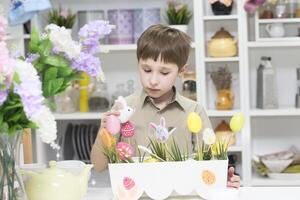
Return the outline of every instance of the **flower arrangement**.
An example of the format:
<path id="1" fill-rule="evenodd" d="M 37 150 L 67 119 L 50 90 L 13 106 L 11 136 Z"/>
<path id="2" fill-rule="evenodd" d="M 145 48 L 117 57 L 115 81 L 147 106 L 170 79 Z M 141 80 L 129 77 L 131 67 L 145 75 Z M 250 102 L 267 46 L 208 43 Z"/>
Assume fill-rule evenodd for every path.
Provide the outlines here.
<path id="1" fill-rule="evenodd" d="M 246 0 L 246 2 L 244 4 L 244 10 L 249 13 L 251 14 L 255 13 L 258 9 L 260 7 L 265 3 L 271 4 L 272 5 L 276 5 L 277 1 L 278 0 Z"/>
<path id="2" fill-rule="evenodd" d="M 181 194 L 187 194 L 194 190 L 202 197 L 207 198 L 210 192 L 216 191 L 212 189 L 226 187 L 228 162 L 227 158 L 228 144 L 230 136 L 218 139 L 212 129 L 207 128 L 200 133 L 202 129 L 202 121 L 199 115 L 193 112 L 188 115 L 187 122 L 187 126 L 190 132 L 196 135 L 196 146 L 195 153 L 191 154 L 180 149 L 174 139 L 169 143 L 175 129 L 167 130 L 165 120 L 162 116 L 159 124 L 149 123 L 150 128 L 154 130 L 154 134 L 149 136 L 149 145 L 144 146 L 136 144 L 138 159 L 134 159 L 134 148 L 130 145 L 130 141 L 126 138 L 127 142 L 116 142 L 119 137 L 120 128 L 114 129 L 108 125 L 114 121 L 108 118 L 106 121 L 106 128 L 101 130 L 100 134 L 103 151 L 109 162 L 109 170 L 112 188 L 115 197 L 119 199 L 138 199 L 145 191 L 152 199 L 164 199 L 168 197 L 173 190 Z M 236 113 L 231 119 L 230 126 L 233 132 L 237 132 L 242 129 L 244 122 L 244 117 L 241 113 Z M 111 130 L 115 134 L 110 134 Z M 121 122 L 121 127 L 124 126 Z M 200 134 L 202 136 L 200 141 Z"/>
<path id="3" fill-rule="evenodd" d="M 211 74 L 211 77 L 215 86 L 217 90 L 222 90 L 227 89 L 227 90 L 231 88 L 232 78 L 232 76 L 227 67 L 219 67 L 217 71 L 213 71 Z"/>
<path id="4" fill-rule="evenodd" d="M 188 7 L 188 5 L 180 2 L 176 0 L 169 0 L 168 3 L 168 7 L 166 13 L 167 13 L 168 23 L 171 25 L 184 25 L 188 24 L 191 18 L 192 18 L 192 14 Z"/>
<path id="5" fill-rule="evenodd" d="M 55 24 L 61 27 L 66 27 L 64 28 L 70 29 L 72 28 L 75 22 L 76 16 L 76 14 L 74 14 L 70 11 L 72 10 L 62 9 L 60 6 L 58 10 L 53 10 L 49 12 L 48 17 L 48 23 L 51 24 Z"/>
<path id="6" fill-rule="evenodd" d="M 72 82 L 72 81 L 81 79 L 81 72 L 86 72 L 89 76 L 98 78 L 104 81 L 104 75 L 102 71 L 100 59 L 93 55 L 98 52 L 100 47 L 99 38 L 110 33 L 112 26 L 107 21 L 97 20 L 87 24 L 81 28 L 78 34 L 80 39 L 78 42 L 73 40 L 71 37 L 71 33 L 64 27 L 60 27 L 54 24 L 48 25 L 45 29 L 46 32 L 40 36 L 36 30 L 32 30 L 30 45 L 30 55 L 27 60 L 35 66 L 43 81 L 42 83 L 43 95 L 47 97 L 53 96 L 65 90 Z"/>

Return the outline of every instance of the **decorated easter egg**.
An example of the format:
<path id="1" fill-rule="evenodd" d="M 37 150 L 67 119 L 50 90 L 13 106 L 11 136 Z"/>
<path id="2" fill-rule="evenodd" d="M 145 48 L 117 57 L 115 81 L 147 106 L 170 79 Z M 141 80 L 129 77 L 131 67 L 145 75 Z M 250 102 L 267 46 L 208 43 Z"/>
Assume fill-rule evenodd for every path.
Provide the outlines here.
<path id="1" fill-rule="evenodd" d="M 243 114 L 244 113 L 239 112 L 237 113 L 235 113 L 231 119 L 230 122 L 230 127 L 233 132 L 239 132 L 243 127 L 245 122 L 245 118 Z"/>
<path id="2" fill-rule="evenodd" d="M 135 184 L 134 180 L 129 177 L 124 177 L 123 180 L 123 185 L 126 190 L 128 190 L 132 189 L 135 185 Z"/>
<path id="3" fill-rule="evenodd" d="M 108 117 L 107 115 L 106 126 L 107 131 L 113 135 L 115 135 L 119 133 L 121 124 L 120 125 L 120 120 L 114 115 L 109 115 Z"/>
<path id="4" fill-rule="evenodd" d="M 131 137 L 134 135 L 134 125 L 129 121 L 126 122 L 121 125 L 121 132 L 122 136 L 126 138 Z"/>
<path id="5" fill-rule="evenodd" d="M 113 146 L 115 143 L 116 145 L 116 139 L 106 130 L 108 129 L 103 128 L 100 130 L 100 134 L 101 142 L 104 146 L 109 148 Z"/>
<path id="6" fill-rule="evenodd" d="M 147 163 L 151 163 L 160 162 L 158 159 L 154 158 L 151 157 L 151 158 L 146 159 L 142 162 Z"/>
<path id="7" fill-rule="evenodd" d="M 197 113 L 193 112 L 192 112 L 188 115 L 187 122 L 188 130 L 191 132 L 196 134 L 199 133 L 202 128 L 202 121 L 200 117 Z"/>

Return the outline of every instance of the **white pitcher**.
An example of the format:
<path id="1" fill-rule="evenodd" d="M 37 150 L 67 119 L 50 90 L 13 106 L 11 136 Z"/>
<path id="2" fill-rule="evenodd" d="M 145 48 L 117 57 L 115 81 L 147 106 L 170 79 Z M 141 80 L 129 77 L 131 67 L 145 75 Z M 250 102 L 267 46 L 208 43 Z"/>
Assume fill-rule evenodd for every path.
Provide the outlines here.
<path id="1" fill-rule="evenodd" d="M 284 26 L 282 23 L 275 23 L 273 24 L 267 24 L 265 28 L 270 37 L 283 37 L 285 35 L 285 31 Z"/>

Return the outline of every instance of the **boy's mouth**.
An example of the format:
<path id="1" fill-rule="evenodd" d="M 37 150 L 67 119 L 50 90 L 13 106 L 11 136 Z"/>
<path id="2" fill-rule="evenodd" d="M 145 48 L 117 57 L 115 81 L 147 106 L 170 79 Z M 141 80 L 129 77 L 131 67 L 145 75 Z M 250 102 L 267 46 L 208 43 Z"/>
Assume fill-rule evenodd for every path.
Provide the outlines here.
<path id="1" fill-rule="evenodd" d="M 157 92 L 161 90 L 159 89 L 155 89 L 149 88 L 147 89 L 151 92 Z"/>

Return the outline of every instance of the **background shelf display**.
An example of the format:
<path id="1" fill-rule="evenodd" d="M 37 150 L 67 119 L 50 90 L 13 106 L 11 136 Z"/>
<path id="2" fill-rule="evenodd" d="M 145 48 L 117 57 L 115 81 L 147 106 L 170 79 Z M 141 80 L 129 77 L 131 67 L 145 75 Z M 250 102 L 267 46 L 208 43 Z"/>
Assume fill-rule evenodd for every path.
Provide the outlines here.
<path id="1" fill-rule="evenodd" d="M 295 109 L 294 102 L 296 90 L 296 68 L 300 66 L 299 52 L 300 48 L 300 37 L 286 38 L 264 38 L 267 40 L 257 40 L 256 35 L 266 24 L 282 23 L 287 26 L 286 32 L 288 36 L 295 35 L 300 19 L 281 19 L 263 20 L 247 14 L 243 8 L 244 0 L 235 0 L 231 15 L 214 16 L 208 1 L 189 0 L 188 4 L 193 11 L 193 18 L 189 24 L 188 34 L 192 37 L 192 46 L 191 55 L 188 61 L 189 69 L 196 71 L 197 91 L 197 101 L 203 105 L 215 128 L 222 119 L 228 121 L 235 112 L 243 112 L 246 117 L 246 125 L 242 132 L 237 134 L 237 144 L 229 148 L 230 154 L 237 155 L 237 171 L 242 176 L 244 186 L 300 186 L 299 181 L 285 181 L 259 177 L 252 169 L 251 160 L 253 155 L 282 150 L 291 145 L 300 146 L 300 135 L 298 134 L 299 126 L 296 126 L 300 118 L 300 109 Z M 134 90 L 141 87 L 138 79 L 136 55 L 136 44 L 122 44 L 116 45 L 102 44 L 100 56 L 107 83 L 109 94 L 111 96 L 119 83 L 125 83 L 129 80 L 134 80 Z M 256 70 L 259 64 L 260 56 L 272 56 L 272 63 L 277 71 L 277 77 L 279 108 L 270 110 L 257 109 L 255 104 L 256 100 Z M 76 11 L 82 11 L 136 8 L 146 8 L 157 7 L 161 8 L 161 15 L 162 23 L 166 24 L 165 15 L 166 1 L 156 0 L 132 0 L 124 2 L 123 0 L 89 0 L 85 1 L 73 0 L 53 0 L 54 7 L 58 7 L 59 3 L 64 7 Z M 233 110 L 215 110 L 214 104 L 215 98 L 212 94 L 216 92 L 214 87 L 209 79 L 209 72 L 225 65 L 233 72 L 236 101 Z M 238 55 L 234 57 L 214 58 L 207 55 L 207 44 L 211 37 L 222 27 L 230 32 L 238 42 Z M 77 113 L 55 113 L 55 117 L 58 123 L 59 137 L 66 132 L 67 123 L 91 123 L 99 125 L 103 112 L 92 113 Z M 19 50 L 23 54 L 30 35 L 25 33 L 22 26 L 11 28 L 8 42 L 14 51 Z M 35 157 L 37 162 L 43 162 L 55 158 L 56 153 L 40 142 L 37 134 L 34 144 L 36 154 Z M 41 30 L 45 25 L 45 16 L 41 15 Z M 181 92 L 182 81 L 178 80 L 176 84 Z M 277 124 L 281 124 L 289 131 L 284 132 Z M 76 24 L 73 29 L 73 34 L 79 30 Z M 267 144 L 261 149 L 262 144 Z"/>

